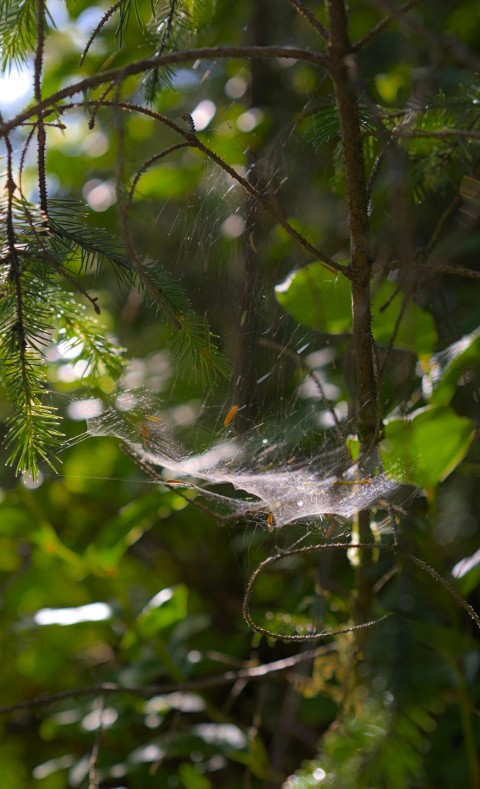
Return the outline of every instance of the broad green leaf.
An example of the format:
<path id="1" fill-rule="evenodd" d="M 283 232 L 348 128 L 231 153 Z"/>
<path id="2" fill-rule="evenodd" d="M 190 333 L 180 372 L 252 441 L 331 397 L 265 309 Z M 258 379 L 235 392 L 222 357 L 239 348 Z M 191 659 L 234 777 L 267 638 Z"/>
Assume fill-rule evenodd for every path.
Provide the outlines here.
<path id="1" fill-rule="evenodd" d="M 466 372 L 475 368 L 480 371 L 480 328 L 470 334 L 466 335 L 443 351 L 432 357 L 428 366 L 427 383 L 431 388 L 431 401 L 438 405 L 447 405 L 455 393 L 459 379 Z"/>
<path id="2" fill-rule="evenodd" d="M 341 334 L 351 332 L 351 292 L 348 280 L 327 270 L 319 263 L 313 263 L 290 274 L 284 282 L 276 286 L 275 293 L 278 302 L 300 323 L 311 328 L 330 334 Z"/>
<path id="3" fill-rule="evenodd" d="M 394 332 L 396 331 L 394 346 L 412 351 L 419 356 L 428 356 L 434 351 L 437 341 L 437 334 L 433 317 L 430 313 L 416 305 L 412 299 L 408 300 L 397 331 L 396 327 L 399 316 L 403 308 L 404 295 L 402 291 L 396 294 L 397 286 L 391 282 L 386 280 L 377 287 L 373 284 L 372 291 L 372 332 L 377 342 L 382 345 L 388 345 Z"/>
<path id="4" fill-rule="evenodd" d="M 351 300 L 351 290 L 348 280 L 325 269 L 321 263 L 313 263 L 293 273 L 282 283 L 275 288 L 276 299 L 299 323 L 328 334 L 337 334 L 350 333 L 352 329 Z M 403 297 L 400 291 L 397 295 L 395 283 L 384 281 L 377 287 L 372 287 L 372 329 L 374 337 L 380 344 L 388 345 L 395 332 L 394 345 L 412 351 L 420 356 L 431 355 L 435 347 L 437 338 L 433 316 L 409 300 L 405 308 L 397 331 L 397 321 L 403 306 Z"/>
<path id="5" fill-rule="evenodd" d="M 433 490 L 439 482 L 443 481 L 463 459 L 474 437 L 474 426 L 470 420 L 459 416 L 448 407 L 437 407 L 427 406 L 416 411 L 409 415 L 386 420 L 384 430 L 384 439 L 381 444 L 381 456 L 386 473 L 404 484 L 411 484 L 429 491 Z"/>

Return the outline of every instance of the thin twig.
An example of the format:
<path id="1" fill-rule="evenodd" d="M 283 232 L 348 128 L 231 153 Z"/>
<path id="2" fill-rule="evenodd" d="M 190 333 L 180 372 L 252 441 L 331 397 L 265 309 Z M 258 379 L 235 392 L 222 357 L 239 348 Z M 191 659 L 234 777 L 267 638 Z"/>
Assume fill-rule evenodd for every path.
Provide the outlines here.
<path id="1" fill-rule="evenodd" d="M 467 613 L 480 630 L 480 617 L 475 610 L 460 594 L 457 589 L 427 563 L 410 553 L 402 549 L 400 553 L 410 561 L 418 566 L 431 576 L 436 581 L 442 585 L 455 600 Z"/>
<path id="2" fill-rule="evenodd" d="M 214 162 L 249 193 L 275 221 L 279 223 L 294 240 L 332 272 L 341 274 L 349 278 L 349 267 L 338 263 L 312 244 L 287 221 L 271 203 L 267 194 L 261 192 L 246 178 L 241 175 L 232 167 L 201 141 L 195 133 L 180 126 L 165 116 L 131 102 L 100 100 L 92 100 L 87 102 L 74 102 L 63 107 L 63 111 L 80 106 L 96 106 L 100 104 L 106 107 L 121 109 L 146 115 L 160 122 L 184 138 L 189 145 L 198 149 Z"/>
<path id="3" fill-rule="evenodd" d="M 137 171 L 132 181 L 127 199 L 126 209 L 129 210 L 131 206 L 137 184 L 141 177 L 152 165 L 171 153 L 177 150 L 189 147 L 192 147 L 192 143 L 187 142 L 175 144 L 153 155 L 146 160 Z"/>
<path id="4" fill-rule="evenodd" d="M 357 52 L 370 42 L 375 37 L 390 25 L 396 19 L 396 15 L 390 14 L 379 22 L 373 27 L 362 37 L 352 44 L 352 51 Z M 422 2 L 422 0 L 409 0 L 398 10 L 398 14 L 405 13 L 412 8 Z"/>
<path id="5" fill-rule="evenodd" d="M 98 104 L 93 110 L 90 115 L 90 120 L 89 118 L 88 126 L 89 130 L 93 130 L 95 126 L 96 119 L 96 115 L 102 104 Z M 106 87 L 99 98 L 102 102 L 115 87 L 115 83 L 112 83 Z M 63 105 L 62 108 L 63 111 Z"/>
<path id="6" fill-rule="evenodd" d="M 276 361 L 278 364 L 282 355 L 291 358 L 311 379 L 315 384 L 324 403 L 333 420 L 336 430 L 338 440 L 343 443 L 344 437 L 341 425 L 332 402 L 327 397 L 322 382 L 316 372 L 304 360 L 297 351 L 288 348 L 270 339 L 260 338 L 258 343 L 264 346 L 278 349 L 280 353 Z"/>
<path id="7" fill-rule="evenodd" d="M 404 294 L 400 308 L 395 323 L 393 330 L 390 336 L 389 341 L 379 373 L 379 379 L 382 380 L 389 359 L 403 318 L 411 296 L 411 289 L 408 289 Z"/>
<path id="8" fill-rule="evenodd" d="M 461 196 L 457 194 L 452 200 L 440 217 L 429 241 L 421 253 L 428 259 L 440 238 L 446 224 L 455 210 L 459 205 L 461 201 Z"/>
<path id="9" fill-rule="evenodd" d="M 82 66 L 86 56 L 93 42 L 102 28 L 116 11 L 128 0 L 118 0 L 103 16 L 91 34 L 87 43 L 84 49 L 79 62 L 79 66 Z"/>
<path id="10" fill-rule="evenodd" d="M 432 49 L 431 59 L 437 60 L 447 52 L 454 62 L 478 72 L 480 65 L 480 59 L 478 55 L 456 37 L 448 34 L 436 34 L 430 28 L 411 17 L 402 13 L 402 8 L 398 9 L 388 0 L 368 0 L 369 4 L 379 9 L 383 9 L 404 28 L 409 34 L 414 33 L 420 36 Z"/>
<path id="11" fill-rule="evenodd" d="M 160 46 L 157 54 L 160 55 L 164 52 L 166 47 L 169 40 L 172 29 L 177 5 L 177 0 L 170 0 L 170 6 L 168 14 L 164 24 L 165 24 L 165 29 Z"/>
<path id="12" fill-rule="evenodd" d="M 99 710 L 99 723 L 96 730 L 95 739 L 89 761 L 89 789 L 98 789 L 99 785 L 98 761 L 103 730 L 103 717 L 106 701 L 106 695 L 102 693 Z"/>
<path id="13" fill-rule="evenodd" d="M 470 140 L 480 141 L 480 131 L 472 129 L 450 129 L 424 130 L 410 129 L 402 127 L 397 127 L 396 132 L 398 137 L 419 138 L 435 138 L 442 139 L 452 137 L 457 138 L 461 137 Z"/>
<path id="14" fill-rule="evenodd" d="M 418 266 L 418 269 L 422 269 L 425 273 L 432 274 L 443 274 L 460 276 L 472 279 L 480 279 L 480 271 L 478 271 L 471 269 L 444 264 L 435 264 L 428 267 L 422 266 Z"/>
<path id="15" fill-rule="evenodd" d="M 409 271 L 429 276 L 442 275 L 442 274 L 459 276 L 474 279 L 480 279 L 480 271 L 463 267 L 433 262 L 431 261 L 429 266 L 426 263 L 416 264 L 409 266 Z M 399 264 L 398 261 L 394 261 L 389 265 L 389 270 L 393 271 L 399 268 Z"/>
<path id="16" fill-rule="evenodd" d="M 332 644 L 309 650 L 293 656 L 253 667 L 250 662 L 245 667 L 238 670 L 230 670 L 220 674 L 195 680 L 190 680 L 177 684 L 155 684 L 139 687 L 124 686 L 117 683 L 100 683 L 59 692 L 41 694 L 32 699 L 0 707 L 0 715 L 25 710 L 33 709 L 68 699 L 100 695 L 126 695 L 144 697 L 148 698 L 154 696 L 178 692 L 195 691 L 202 691 L 231 684 L 240 680 L 253 681 L 258 681 L 275 674 L 286 671 L 305 661 L 309 661 L 336 649 Z"/>
<path id="17" fill-rule="evenodd" d="M 147 462 L 142 460 L 124 441 L 120 445 L 121 450 L 143 471 L 152 479 L 156 481 L 168 490 L 173 491 L 189 505 L 208 515 L 219 523 L 223 524 L 231 521 L 233 517 L 220 515 L 196 500 L 189 497 L 180 490 L 180 487 L 191 489 L 201 494 L 221 499 L 223 504 L 226 498 L 218 494 L 207 493 L 193 483 L 187 482 L 172 482 L 165 479 L 152 465 Z"/>
<path id="18" fill-rule="evenodd" d="M 328 40 L 328 32 L 321 22 L 317 19 L 313 13 L 307 8 L 301 0 L 290 0 L 291 3 L 300 15 L 306 19 L 309 23 L 312 28 L 326 41 Z"/>
<path id="19" fill-rule="evenodd" d="M 335 636 L 346 633 L 353 632 L 374 626 L 389 617 L 389 613 L 371 620 L 352 624 L 344 627 L 323 631 L 313 629 L 309 632 L 300 634 L 288 634 L 275 632 L 257 624 L 253 619 L 250 610 L 250 604 L 255 584 L 261 574 L 270 566 L 284 559 L 292 556 L 307 555 L 326 549 L 336 549 L 347 550 L 351 547 L 350 543 L 340 542 L 342 543 L 323 543 L 287 550 L 280 550 L 275 554 L 268 557 L 259 564 L 249 578 L 242 605 L 242 613 L 247 624 L 252 630 L 270 638 L 288 642 L 307 642 Z M 355 548 L 373 549 L 371 543 L 356 543 Z M 384 546 L 388 549 L 392 549 L 392 546 Z"/>
<path id="20" fill-rule="evenodd" d="M 45 11 L 44 0 L 37 0 L 37 41 L 34 65 L 34 92 L 35 100 L 39 106 L 42 102 L 42 89 L 41 91 L 45 34 Z M 37 116 L 37 148 L 38 170 L 38 178 L 40 201 L 40 207 L 46 222 L 48 209 L 47 196 L 46 173 L 46 137 L 43 119 L 43 114 L 40 109 Z"/>

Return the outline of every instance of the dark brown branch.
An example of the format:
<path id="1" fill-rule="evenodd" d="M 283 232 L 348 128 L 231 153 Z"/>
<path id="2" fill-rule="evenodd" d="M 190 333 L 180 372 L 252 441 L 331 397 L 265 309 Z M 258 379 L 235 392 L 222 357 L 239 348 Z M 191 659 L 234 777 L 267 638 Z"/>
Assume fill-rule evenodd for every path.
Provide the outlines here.
<path id="1" fill-rule="evenodd" d="M 472 279 L 480 279 L 480 271 L 453 265 L 444 264 L 433 261 L 427 261 L 429 262 L 415 264 L 409 267 L 409 271 L 416 272 L 426 277 L 445 274 L 450 275 L 459 276 Z M 388 268 L 392 271 L 397 270 L 400 266 L 399 261 L 394 261 Z"/>
<path id="2" fill-rule="evenodd" d="M 381 417 L 376 366 L 377 352 L 371 328 L 371 287 L 372 265 L 369 249 L 369 231 L 368 198 L 364 161 L 363 142 L 358 103 L 356 64 L 348 36 L 348 24 L 344 0 L 327 0 L 327 9 L 330 23 L 328 49 L 330 57 L 330 73 L 334 88 L 340 128 L 341 145 L 343 150 L 350 233 L 350 275 L 352 298 L 352 340 L 355 363 L 357 416 L 356 424 L 359 441 L 361 473 L 370 473 L 381 431 Z M 370 511 L 362 510 L 357 515 L 356 524 L 359 547 L 359 562 L 356 573 L 355 622 L 357 627 L 369 626 L 373 594 L 371 574 L 373 537 L 370 525 Z M 361 651 L 364 634 L 363 630 L 355 633 L 357 649 Z"/>
<path id="3" fill-rule="evenodd" d="M 379 410 L 375 365 L 374 341 L 371 330 L 371 298 L 370 294 L 371 262 L 369 248 L 368 200 L 364 166 L 363 145 L 354 70 L 355 66 L 348 37 L 346 12 L 343 0 L 327 0 L 330 23 L 330 35 L 328 47 L 330 58 L 330 72 L 334 87 L 337 106 L 344 159 L 350 230 L 350 275 L 352 291 L 353 345 L 356 363 L 357 396 L 358 404 L 357 430 L 363 457 L 369 456 L 378 439 L 381 420 Z"/>
<path id="4" fill-rule="evenodd" d="M 188 680 L 179 684 L 157 684 L 140 687 L 128 687 L 115 683 L 100 683 L 70 690 L 42 694 L 32 699 L 0 707 L 0 715 L 25 710 L 33 709 L 68 699 L 99 695 L 127 695 L 143 697 L 148 697 L 176 692 L 197 691 L 205 691 L 209 689 L 231 684 L 240 680 L 251 681 L 257 681 L 269 676 L 286 671 L 304 662 L 308 662 L 322 655 L 335 650 L 335 645 L 331 644 L 308 650 L 296 655 L 269 663 L 256 666 L 249 665 L 238 670 L 230 670 L 218 675 L 195 680 Z"/>
<path id="5" fill-rule="evenodd" d="M 177 150 L 189 147 L 192 147 L 191 143 L 187 142 L 172 145 L 162 151 L 155 154 L 145 161 L 137 171 L 132 181 L 127 199 L 126 207 L 128 212 L 133 200 L 135 190 L 141 177 L 152 165 L 171 153 Z"/>
<path id="6" fill-rule="evenodd" d="M 301 48 L 294 48 L 275 46 L 262 47 L 250 46 L 234 46 L 230 47 L 206 47 L 175 52 L 140 60 L 125 66 L 98 73 L 59 90 L 53 94 L 25 110 L 10 120 L 3 122 L 0 126 L 0 137 L 32 117 L 38 116 L 43 110 L 52 108 L 65 99 L 73 96 L 78 93 L 84 93 L 107 83 L 117 83 L 124 80 L 128 77 L 138 75 L 155 68 L 199 60 L 210 60 L 236 58 L 246 58 L 295 59 L 311 63 L 322 68 L 328 68 L 329 59 L 326 55 Z"/>
<path id="7" fill-rule="evenodd" d="M 42 102 L 42 93 L 41 88 L 42 82 L 43 60 L 45 36 L 45 11 L 44 0 L 37 0 L 37 41 L 34 65 L 34 97 L 39 106 Z M 40 201 L 40 207 L 46 221 L 48 208 L 47 199 L 46 172 L 46 137 L 43 119 L 43 113 L 39 110 L 37 118 L 37 146 L 38 178 Z"/>
<path id="8" fill-rule="evenodd" d="M 96 27 L 92 32 L 86 45 L 81 56 L 80 60 L 79 65 L 82 66 L 86 56 L 93 42 L 103 27 L 107 22 L 113 15 L 127 0 L 117 0 L 117 2 L 111 7 L 107 11 L 100 20 Z"/>
<path id="9" fill-rule="evenodd" d="M 314 15 L 304 4 L 301 0 L 290 0 L 291 3 L 300 15 L 305 18 L 313 29 L 326 41 L 328 40 L 328 32 L 322 24 Z"/>
<path id="10" fill-rule="evenodd" d="M 300 634 L 293 634 L 277 633 L 257 624 L 253 619 L 250 610 L 250 604 L 255 584 L 261 574 L 270 566 L 288 557 L 302 555 L 308 555 L 326 549 L 335 549 L 348 550 L 351 544 L 343 542 L 339 543 L 321 543 L 279 552 L 268 557 L 258 565 L 250 577 L 245 592 L 242 608 L 242 612 L 247 625 L 253 630 L 268 637 L 290 642 L 307 642 L 335 636 L 345 633 L 353 632 L 374 626 L 390 616 L 390 613 L 368 621 L 363 621 L 340 628 L 324 631 L 317 630 L 313 628 L 308 632 Z M 368 543 L 356 543 L 355 547 L 371 551 L 372 545 Z M 394 546 L 383 546 L 391 551 Z"/>
<path id="11" fill-rule="evenodd" d="M 439 274 L 454 275 L 474 279 L 480 279 L 480 271 L 478 271 L 471 269 L 444 264 L 437 264 L 433 263 L 431 266 L 425 267 L 425 265 L 419 266 L 416 269 L 421 270 L 427 274 Z"/>
<path id="12" fill-rule="evenodd" d="M 103 106 L 122 109 L 146 115 L 160 122 L 184 138 L 191 147 L 195 147 L 213 161 L 248 192 L 275 221 L 279 223 L 292 238 L 310 254 L 332 272 L 339 273 L 347 277 L 349 276 L 349 267 L 343 265 L 332 259 L 312 244 L 293 227 L 272 205 L 267 195 L 263 194 L 246 178 L 241 175 L 212 150 L 201 142 L 195 133 L 180 126 L 166 117 L 148 109 L 130 102 L 101 100 L 91 100 L 93 101 L 74 103 L 62 106 L 64 111 L 73 107 L 82 106 Z"/>

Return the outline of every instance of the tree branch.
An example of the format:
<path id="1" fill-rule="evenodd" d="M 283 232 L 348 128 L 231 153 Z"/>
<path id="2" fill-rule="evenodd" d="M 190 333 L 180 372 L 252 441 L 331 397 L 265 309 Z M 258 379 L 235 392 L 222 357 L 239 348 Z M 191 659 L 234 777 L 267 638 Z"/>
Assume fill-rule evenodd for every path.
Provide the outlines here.
<path id="1" fill-rule="evenodd" d="M 43 110 L 53 107 L 66 98 L 88 91 L 107 83 L 117 83 L 124 80 L 128 77 L 138 75 L 155 68 L 199 60 L 210 60 L 234 58 L 249 58 L 294 59 L 309 62 L 322 68 L 328 68 L 329 60 L 327 55 L 300 48 L 294 48 L 274 46 L 263 47 L 255 46 L 233 46 L 231 47 L 206 47 L 175 52 L 140 60 L 125 66 L 98 73 L 59 90 L 0 125 L 0 137 L 4 135 L 30 118 L 38 116 Z"/>
<path id="2" fill-rule="evenodd" d="M 299 0 L 290 0 L 291 3 L 300 15 L 306 19 L 310 25 L 312 29 L 319 33 L 322 38 L 326 41 L 328 40 L 328 32 L 322 24 L 306 6 Z"/>
<path id="3" fill-rule="evenodd" d="M 355 66 L 348 37 L 346 12 L 343 0 L 326 0 L 330 23 L 330 36 L 328 46 L 330 58 L 330 73 L 333 82 L 338 112 L 346 181 L 350 231 L 350 275 L 352 291 L 353 344 L 356 363 L 357 397 L 358 401 L 357 429 L 362 455 L 368 457 L 378 440 L 381 419 L 379 412 L 375 360 L 374 342 L 371 330 L 371 301 L 370 292 L 371 262 L 369 248 L 368 198 L 364 167 L 363 146 L 354 71 Z"/>
<path id="4" fill-rule="evenodd" d="M 257 681 L 274 674 L 287 671 L 297 665 L 311 660 L 336 650 L 335 644 L 330 644 L 308 650 L 293 656 L 257 666 L 248 665 L 238 670 L 230 670 L 221 674 L 195 680 L 188 680 L 179 684 L 154 684 L 141 687 L 129 687 L 114 683 L 100 683 L 69 690 L 42 694 L 32 699 L 0 707 L 0 715 L 8 714 L 16 711 L 32 709 L 69 699 L 95 695 L 126 695 L 148 697 L 178 692 L 195 691 L 202 691 L 231 684 L 241 680 L 248 681 Z"/>
<path id="5" fill-rule="evenodd" d="M 360 451 L 359 466 L 361 473 L 372 473 L 371 464 L 376 462 L 374 450 L 379 440 L 381 426 L 376 365 L 377 352 L 371 329 L 371 299 L 370 284 L 372 269 L 369 247 L 368 197 L 364 161 L 362 133 L 359 112 L 355 70 L 356 66 L 348 35 L 348 24 L 344 0 L 326 0 L 330 24 L 328 50 L 330 57 L 330 73 L 334 88 L 337 107 L 344 160 L 350 231 L 350 275 L 352 298 L 352 336 L 356 373 L 357 429 Z M 355 620 L 358 626 L 370 623 L 370 611 L 373 599 L 372 578 L 371 579 L 373 535 L 371 531 L 369 510 L 363 510 L 356 516 L 355 525 L 359 547 L 359 562 L 356 574 Z M 360 651 L 364 631 L 356 633 L 357 647 Z"/>
<path id="6" fill-rule="evenodd" d="M 242 606 L 243 616 L 250 629 L 267 637 L 289 642 L 307 642 L 335 636 L 346 633 L 354 632 L 374 626 L 387 618 L 389 613 L 368 621 L 363 617 L 361 621 L 342 627 L 324 631 L 318 630 L 312 627 L 304 633 L 287 634 L 275 632 L 257 624 L 253 619 L 250 610 L 250 603 L 256 582 L 261 574 L 270 566 L 284 559 L 292 556 L 307 555 L 327 549 L 337 549 L 346 550 L 350 547 L 349 543 L 339 542 L 341 543 L 320 543 L 293 549 L 280 551 L 268 557 L 258 565 L 250 577 L 246 589 Z M 359 543 L 354 547 L 370 551 L 372 546 L 370 540 L 366 543 Z M 391 551 L 394 546 L 383 546 Z"/>
<path id="7" fill-rule="evenodd" d="M 152 110 L 130 102 L 120 101 L 113 101 L 100 99 L 86 102 L 76 102 L 62 107 L 62 111 L 79 106 L 103 106 L 122 109 L 146 115 L 163 124 L 184 138 L 187 144 L 198 149 L 213 161 L 252 196 L 274 220 L 280 224 L 291 238 L 292 238 L 310 254 L 321 262 L 325 267 L 333 272 L 349 277 L 349 267 L 338 263 L 312 244 L 291 225 L 272 205 L 267 195 L 263 194 L 246 178 L 241 175 L 198 138 L 197 134 L 180 126 L 170 119 Z"/>
<path id="8" fill-rule="evenodd" d="M 40 199 L 40 206 L 41 210 L 44 215 L 44 222 L 47 222 L 47 213 L 48 209 L 47 200 L 46 171 L 46 137 L 43 118 L 43 113 L 39 110 L 37 122 L 37 148 L 38 180 Z M 44 0 L 37 0 L 37 42 L 34 65 L 34 92 L 35 100 L 39 106 L 42 102 L 42 91 L 41 91 L 45 33 L 45 13 Z"/>

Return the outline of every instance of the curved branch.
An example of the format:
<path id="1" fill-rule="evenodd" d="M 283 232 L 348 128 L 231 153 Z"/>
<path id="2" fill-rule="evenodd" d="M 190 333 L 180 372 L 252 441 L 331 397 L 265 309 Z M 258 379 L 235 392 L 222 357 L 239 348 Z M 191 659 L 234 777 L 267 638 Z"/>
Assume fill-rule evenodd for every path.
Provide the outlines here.
<path id="1" fill-rule="evenodd" d="M 93 42 L 98 34 L 102 28 L 113 15 L 127 0 L 117 0 L 117 2 L 104 14 L 95 28 L 92 32 L 86 45 L 81 56 L 79 63 L 80 66 L 82 66 L 86 56 Z"/>
<path id="2" fill-rule="evenodd" d="M 199 60 L 210 60 L 236 58 L 258 58 L 298 60 L 308 62 L 323 68 L 328 68 L 330 61 L 328 56 L 305 49 L 274 46 L 233 46 L 229 47 L 206 47 L 186 50 L 140 60 L 125 66 L 98 73 L 59 90 L 0 125 L 0 137 L 32 117 L 38 116 L 43 110 L 52 108 L 64 99 L 71 97 L 78 93 L 86 92 L 106 83 L 123 81 L 128 77 L 138 75 L 155 68 Z"/>
<path id="3" fill-rule="evenodd" d="M 324 41 L 328 41 L 328 32 L 322 24 L 306 6 L 299 0 L 289 0 L 299 14 L 307 20 L 313 30 L 320 34 Z"/>
<path id="4" fill-rule="evenodd" d="M 304 651 L 293 656 L 257 666 L 248 665 L 238 670 L 230 670 L 221 674 L 177 684 L 157 684 L 140 687 L 130 687 L 114 683 L 99 683 L 71 690 L 42 694 L 32 699 L 0 707 L 0 715 L 6 714 L 22 710 L 33 709 L 67 699 L 96 695 L 126 695 L 144 697 L 189 691 L 201 691 L 234 683 L 240 680 L 247 681 L 257 681 L 274 674 L 286 671 L 301 663 L 310 661 L 336 649 L 332 644 Z"/>
<path id="5" fill-rule="evenodd" d="M 188 142 L 183 143 L 179 143 L 172 145 L 160 152 L 153 155 L 143 163 L 141 167 L 137 171 L 133 179 L 126 202 L 126 208 L 128 212 L 131 205 L 136 187 L 142 175 L 146 172 L 149 167 L 171 153 L 177 150 L 193 146 Z"/>
<path id="6" fill-rule="evenodd" d="M 315 545 L 284 551 L 280 551 L 261 562 L 251 575 L 246 588 L 242 606 L 242 613 L 247 624 L 252 630 L 268 637 L 287 642 L 304 642 L 316 640 L 365 629 L 374 626 L 392 615 L 388 613 L 375 619 L 325 631 L 316 631 L 304 634 L 287 634 L 271 631 L 255 623 L 250 612 L 250 602 L 256 581 L 266 568 L 286 558 L 293 556 L 309 554 L 325 549 L 340 549 L 345 550 L 353 546 L 348 543 L 320 543 Z M 354 548 L 367 548 L 371 551 L 372 545 L 369 543 L 356 543 Z M 394 546 L 382 546 L 393 551 Z"/>
<path id="7" fill-rule="evenodd" d="M 312 244 L 273 208 L 267 196 L 258 190 L 248 179 L 243 177 L 232 167 L 207 146 L 199 140 L 198 136 L 190 130 L 186 130 L 165 116 L 131 102 L 100 100 L 85 101 L 62 106 L 63 111 L 80 106 L 105 106 L 135 112 L 146 115 L 158 121 L 184 138 L 187 144 L 198 149 L 214 162 L 249 193 L 275 221 L 279 223 L 287 233 L 291 237 L 308 252 L 321 262 L 325 267 L 334 273 L 342 274 L 348 278 L 350 271 L 349 267 L 338 263 Z"/>

